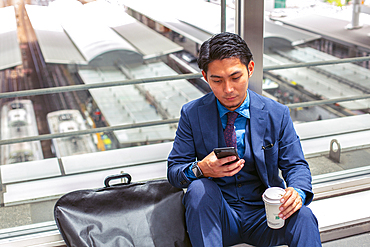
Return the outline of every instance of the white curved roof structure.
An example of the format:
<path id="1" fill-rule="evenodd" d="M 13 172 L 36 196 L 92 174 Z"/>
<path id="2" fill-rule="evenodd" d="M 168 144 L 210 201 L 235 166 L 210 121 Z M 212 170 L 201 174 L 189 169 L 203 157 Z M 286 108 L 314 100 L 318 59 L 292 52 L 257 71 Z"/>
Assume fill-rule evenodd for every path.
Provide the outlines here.
<path id="1" fill-rule="evenodd" d="M 109 28 L 99 24 L 95 23 L 94 25 L 86 24 L 86 20 L 80 17 L 76 17 L 63 22 L 63 27 L 80 51 L 88 61 L 92 61 L 95 58 L 100 55 L 108 52 L 122 50 L 126 52 L 128 57 L 133 56 L 138 56 L 138 61 L 141 56 L 136 50 L 136 49 L 127 42 L 118 36 L 114 31 Z"/>
<path id="2" fill-rule="evenodd" d="M 62 26 L 75 45 L 79 50 L 86 60 L 90 62 L 97 57 L 108 52 L 119 51 L 124 57 L 125 62 L 129 63 L 133 61 L 138 62 L 142 60 L 142 55 L 138 53 L 136 49 L 130 44 L 119 36 L 118 34 L 108 27 L 97 21 L 96 18 L 92 18 L 86 13 L 86 9 L 81 5 L 75 4 L 71 5 L 64 4 L 60 1 L 56 1 L 57 4 L 50 4 L 49 9 L 53 15 L 59 17 Z"/>
<path id="3" fill-rule="evenodd" d="M 111 66 L 115 64 L 125 64 L 140 63 L 145 59 L 149 59 L 183 50 L 183 47 L 180 46 L 128 15 L 123 7 L 118 8 L 104 1 L 97 1 L 83 5 L 79 2 L 74 0 L 51 1 L 48 7 L 44 6 L 26 5 L 27 12 L 37 36 L 44 58 L 47 63 L 54 63 L 105 66 Z"/>
<path id="4" fill-rule="evenodd" d="M 30 5 L 26 5 L 26 10 L 36 35 L 44 58 L 46 63 L 71 64 L 78 64 L 83 65 L 88 63 L 73 43 L 65 32 L 61 25 L 59 20 L 50 12 L 48 7 L 44 6 Z"/>
<path id="5" fill-rule="evenodd" d="M 87 64 L 101 63 L 108 65 L 120 61 L 126 63 L 141 62 L 143 56 L 131 44 L 126 41 L 110 28 L 94 20 L 87 15 L 82 5 L 74 1 L 57 1 L 52 3 L 49 7 L 30 5 L 26 5 L 26 9 L 36 34 L 43 54 L 46 62 L 53 63 L 80 64 L 82 65 Z M 110 52 L 108 57 L 103 55 Z"/>
<path id="6" fill-rule="evenodd" d="M 115 6 L 104 1 L 99 1 L 94 1 L 87 4 L 83 5 L 86 14 L 111 28 L 115 31 L 137 49 L 144 57 L 144 59 L 148 59 L 172 53 L 183 50 L 183 48 L 169 39 L 159 34 L 144 24 L 127 14 L 122 6 Z"/>
<path id="7" fill-rule="evenodd" d="M 152 19 L 190 39 L 199 44 L 201 44 L 214 34 L 221 32 L 220 17 L 221 9 L 220 5 L 215 4 L 203 1 L 187 0 L 189 1 L 177 0 L 156 0 L 158 1 L 144 0 L 139 1 L 135 0 L 120 0 L 124 5 L 133 10 Z M 316 39 L 320 38 L 320 35 L 317 35 L 294 28 L 281 25 L 265 20 L 265 38 L 272 37 L 278 37 L 287 39 L 293 46 Z M 226 10 L 226 31 L 231 32 L 235 32 L 235 10 L 229 7 Z"/>
<path id="8" fill-rule="evenodd" d="M 293 46 L 299 45 L 304 43 L 318 39 L 322 38 L 321 37 L 320 35 L 315 34 L 302 30 L 296 28 L 281 24 L 281 23 L 268 20 L 265 20 L 265 30 L 264 37 L 266 42 L 266 38 L 282 38 L 287 40 L 292 43 L 290 44 Z"/>
<path id="9" fill-rule="evenodd" d="M 22 64 L 22 60 L 21 55 L 17 34 L 17 25 L 15 15 L 15 11 L 13 6 L 8 6 L 10 7 L 0 8 L 0 66 L 0 70 L 6 69 L 12 67 Z"/>

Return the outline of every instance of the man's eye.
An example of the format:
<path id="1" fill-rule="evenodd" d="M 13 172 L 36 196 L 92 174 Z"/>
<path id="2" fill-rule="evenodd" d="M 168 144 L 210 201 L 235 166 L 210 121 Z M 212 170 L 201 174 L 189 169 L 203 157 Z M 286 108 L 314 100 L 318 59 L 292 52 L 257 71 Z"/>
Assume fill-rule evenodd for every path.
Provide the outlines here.
<path id="1" fill-rule="evenodd" d="M 242 77 L 240 76 L 237 77 L 232 79 L 234 80 L 238 80 Z"/>
<path id="2" fill-rule="evenodd" d="M 213 80 L 213 82 L 217 83 L 221 82 L 221 80 Z"/>

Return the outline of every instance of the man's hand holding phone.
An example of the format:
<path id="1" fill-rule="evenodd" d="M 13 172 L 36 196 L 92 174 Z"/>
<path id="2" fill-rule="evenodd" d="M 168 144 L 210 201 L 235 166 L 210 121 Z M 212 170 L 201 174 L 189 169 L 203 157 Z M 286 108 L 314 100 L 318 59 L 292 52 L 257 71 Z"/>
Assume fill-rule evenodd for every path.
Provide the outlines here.
<path id="1" fill-rule="evenodd" d="M 239 159 L 238 155 L 235 148 L 231 147 L 225 148 L 215 148 L 213 152 L 208 155 L 202 160 L 198 162 L 198 165 L 202 171 L 205 177 L 212 177 L 216 178 L 219 177 L 232 176 L 239 172 L 243 167 L 245 162 L 244 159 Z"/>

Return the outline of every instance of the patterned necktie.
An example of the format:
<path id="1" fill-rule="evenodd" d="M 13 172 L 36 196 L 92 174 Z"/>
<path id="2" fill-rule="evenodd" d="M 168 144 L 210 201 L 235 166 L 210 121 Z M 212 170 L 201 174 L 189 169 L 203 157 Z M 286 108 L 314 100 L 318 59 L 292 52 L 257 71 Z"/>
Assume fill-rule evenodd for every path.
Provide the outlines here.
<path id="1" fill-rule="evenodd" d="M 227 115 L 227 124 L 224 131 L 224 136 L 226 144 L 226 146 L 231 147 L 235 147 L 237 150 L 236 132 L 235 133 L 234 123 L 238 115 L 238 113 L 236 112 L 228 112 Z"/>

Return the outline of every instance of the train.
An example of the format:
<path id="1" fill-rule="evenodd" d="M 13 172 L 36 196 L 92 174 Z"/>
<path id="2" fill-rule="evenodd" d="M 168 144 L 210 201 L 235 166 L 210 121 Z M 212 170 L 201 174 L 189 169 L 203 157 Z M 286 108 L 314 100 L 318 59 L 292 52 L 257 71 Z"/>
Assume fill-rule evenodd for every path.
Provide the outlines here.
<path id="1" fill-rule="evenodd" d="M 39 135 L 35 114 L 32 101 L 27 99 L 19 99 L 4 103 L 1 109 L 1 139 L 5 140 Z M 3 165 L 44 159 L 41 143 L 40 141 L 33 141 L 31 142 L 27 142 L 5 145 L 1 145 L 1 164 Z"/>
<path id="2" fill-rule="evenodd" d="M 52 139 L 52 151 L 58 158 L 80 154 L 90 153 L 98 151 L 97 147 L 91 134 L 85 135 L 77 135 L 68 137 L 58 138 Z M 79 110 L 71 109 L 68 110 L 62 110 L 51 112 L 47 114 L 47 121 L 49 128 L 51 134 L 59 133 L 63 133 L 82 130 L 88 129 L 83 117 Z"/>

